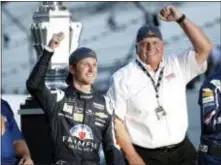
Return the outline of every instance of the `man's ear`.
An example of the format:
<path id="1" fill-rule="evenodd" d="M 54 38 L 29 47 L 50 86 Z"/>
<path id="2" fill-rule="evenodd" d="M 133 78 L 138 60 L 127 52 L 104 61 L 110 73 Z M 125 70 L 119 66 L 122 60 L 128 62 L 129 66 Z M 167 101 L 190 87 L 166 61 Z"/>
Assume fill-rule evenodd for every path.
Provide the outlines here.
<path id="1" fill-rule="evenodd" d="M 75 66 L 74 65 L 70 65 L 69 68 L 69 72 L 73 75 L 75 71 Z"/>

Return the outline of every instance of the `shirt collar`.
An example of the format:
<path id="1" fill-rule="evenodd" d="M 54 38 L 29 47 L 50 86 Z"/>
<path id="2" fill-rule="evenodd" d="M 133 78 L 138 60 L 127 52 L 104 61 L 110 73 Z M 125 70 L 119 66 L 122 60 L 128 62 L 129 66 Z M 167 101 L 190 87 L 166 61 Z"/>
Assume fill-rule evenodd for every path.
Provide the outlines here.
<path id="1" fill-rule="evenodd" d="M 89 99 L 93 98 L 94 92 L 93 91 L 90 93 L 85 93 L 79 90 L 73 86 L 69 85 L 66 89 L 66 93 L 67 95 L 72 97 L 76 97 L 80 99 Z"/>

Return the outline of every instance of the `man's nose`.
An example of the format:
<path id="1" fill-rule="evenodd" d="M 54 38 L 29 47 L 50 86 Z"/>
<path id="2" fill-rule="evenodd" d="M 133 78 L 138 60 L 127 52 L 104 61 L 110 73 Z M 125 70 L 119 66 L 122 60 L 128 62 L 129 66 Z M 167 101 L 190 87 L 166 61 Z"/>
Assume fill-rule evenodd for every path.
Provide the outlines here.
<path id="1" fill-rule="evenodd" d="M 153 44 L 149 43 L 147 44 L 146 45 L 146 49 L 149 50 L 153 48 Z"/>
<path id="2" fill-rule="evenodd" d="M 92 65 L 89 66 L 89 71 L 92 72 L 95 70 L 95 67 Z"/>

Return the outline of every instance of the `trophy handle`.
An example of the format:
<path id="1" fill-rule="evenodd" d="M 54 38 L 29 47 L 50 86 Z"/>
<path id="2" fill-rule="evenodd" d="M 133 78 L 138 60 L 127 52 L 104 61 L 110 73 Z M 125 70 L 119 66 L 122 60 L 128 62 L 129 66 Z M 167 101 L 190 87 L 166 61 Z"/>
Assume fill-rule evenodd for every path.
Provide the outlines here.
<path id="1" fill-rule="evenodd" d="M 71 53 L 77 49 L 79 45 L 79 42 L 82 30 L 82 23 L 78 22 L 73 22 L 71 23 L 70 32 L 70 43 L 71 41 L 70 46 L 70 53 Z"/>

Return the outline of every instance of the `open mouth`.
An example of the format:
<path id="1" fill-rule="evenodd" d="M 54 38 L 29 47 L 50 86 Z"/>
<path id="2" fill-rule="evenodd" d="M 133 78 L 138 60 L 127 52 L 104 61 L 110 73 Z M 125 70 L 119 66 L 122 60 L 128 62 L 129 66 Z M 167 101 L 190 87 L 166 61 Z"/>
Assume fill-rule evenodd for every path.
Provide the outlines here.
<path id="1" fill-rule="evenodd" d="M 151 52 L 146 53 L 147 56 L 154 56 L 158 54 L 154 52 L 149 53 Z"/>
<path id="2" fill-rule="evenodd" d="M 92 74 L 87 74 L 86 76 L 90 78 L 94 77 L 94 75 Z"/>

